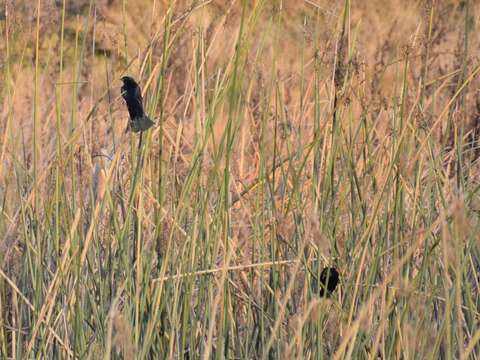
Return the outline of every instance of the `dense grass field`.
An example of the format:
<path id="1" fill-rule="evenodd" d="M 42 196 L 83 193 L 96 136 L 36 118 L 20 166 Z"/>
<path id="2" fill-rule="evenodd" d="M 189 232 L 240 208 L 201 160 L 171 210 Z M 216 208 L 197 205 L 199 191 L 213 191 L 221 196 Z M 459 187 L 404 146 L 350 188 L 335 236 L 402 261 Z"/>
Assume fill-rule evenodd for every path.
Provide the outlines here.
<path id="1" fill-rule="evenodd" d="M 0 359 L 480 359 L 480 3 L 473 0 L 95 0 L 5 0 L 0 15 Z M 133 76 L 142 87 L 146 109 L 156 126 L 140 135 L 125 131 L 129 116 L 120 94 L 121 76 Z M 319 274 L 327 266 L 338 268 L 342 280 L 331 296 L 320 297 Z"/>

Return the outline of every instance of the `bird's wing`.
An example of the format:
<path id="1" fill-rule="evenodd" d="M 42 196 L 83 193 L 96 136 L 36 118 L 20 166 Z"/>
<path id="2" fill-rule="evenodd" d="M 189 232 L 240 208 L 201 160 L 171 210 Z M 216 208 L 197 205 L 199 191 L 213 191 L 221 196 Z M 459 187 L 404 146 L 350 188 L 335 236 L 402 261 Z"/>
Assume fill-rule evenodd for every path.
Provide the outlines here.
<path id="1" fill-rule="evenodd" d="M 141 90 L 140 86 L 137 86 L 135 90 L 135 97 L 139 104 L 143 107 L 142 104 L 143 106 L 143 99 L 141 94 Z"/>

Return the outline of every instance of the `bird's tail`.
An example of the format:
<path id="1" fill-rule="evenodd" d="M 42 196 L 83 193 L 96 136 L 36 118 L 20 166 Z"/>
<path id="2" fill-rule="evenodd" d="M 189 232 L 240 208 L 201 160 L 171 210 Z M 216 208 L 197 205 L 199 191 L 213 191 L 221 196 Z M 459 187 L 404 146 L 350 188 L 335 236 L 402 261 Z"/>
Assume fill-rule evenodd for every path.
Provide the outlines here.
<path id="1" fill-rule="evenodd" d="M 142 115 L 144 116 L 134 118 L 132 121 L 131 119 L 129 123 L 129 127 L 134 133 L 139 132 L 148 130 L 148 129 L 154 125 L 154 122 L 146 115 Z"/>

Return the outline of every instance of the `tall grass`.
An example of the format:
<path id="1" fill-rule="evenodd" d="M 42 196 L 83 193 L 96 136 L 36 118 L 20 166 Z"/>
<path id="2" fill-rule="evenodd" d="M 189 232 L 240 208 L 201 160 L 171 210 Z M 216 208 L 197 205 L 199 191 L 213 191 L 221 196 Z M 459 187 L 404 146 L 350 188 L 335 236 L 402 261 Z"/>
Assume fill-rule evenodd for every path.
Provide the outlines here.
<path id="1" fill-rule="evenodd" d="M 301 5 L 288 1 L 193 2 L 187 5 L 174 1 L 123 1 L 116 5 L 103 5 L 91 0 L 72 17 L 69 1 L 62 1 L 55 13 L 41 0 L 35 4 L 35 27 L 21 31 L 15 27 L 16 14 L 9 4 L 2 25 L 2 125 L 0 175 L 0 264 L 0 359 L 45 358 L 114 359 L 198 358 L 427 359 L 478 359 L 480 350 L 478 133 L 474 112 L 480 67 L 475 61 L 473 14 L 480 8 L 470 1 L 419 8 L 413 1 L 404 8 L 423 17 L 402 44 L 377 43 L 374 57 L 362 40 L 375 24 L 361 19 L 376 7 L 345 0 L 328 10 L 309 0 Z M 157 125 L 143 134 L 124 133 L 127 114 L 119 96 L 119 77 L 127 73 L 141 81 L 147 112 Z M 464 28 L 451 30 L 461 40 L 447 71 L 438 67 L 439 45 L 446 14 L 464 22 Z M 318 277 L 325 266 L 336 266 L 342 275 L 339 289 L 329 297 L 319 297 Z M 107 43 L 114 35 L 109 26 L 118 31 L 118 42 Z M 397 24 L 392 25 L 388 37 L 396 36 Z"/>

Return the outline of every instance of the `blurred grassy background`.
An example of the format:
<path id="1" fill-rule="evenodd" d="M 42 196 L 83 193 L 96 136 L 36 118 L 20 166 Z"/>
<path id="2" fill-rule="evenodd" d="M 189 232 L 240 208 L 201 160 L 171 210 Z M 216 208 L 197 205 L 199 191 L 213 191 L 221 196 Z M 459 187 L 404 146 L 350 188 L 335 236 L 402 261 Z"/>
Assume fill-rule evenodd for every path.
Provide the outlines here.
<path id="1" fill-rule="evenodd" d="M 0 140 L 0 358 L 139 358 L 335 358 L 474 359 L 480 356 L 479 235 L 480 123 L 478 19 L 480 4 L 472 0 L 378 1 L 277 0 L 273 1 L 58 0 L 6 1 L 0 10 L 1 131 Z M 128 114 L 120 94 L 120 77 L 127 74 L 139 80 L 148 113 L 157 124 L 141 137 L 125 132 Z M 331 298 L 320 298 L 316 279 L 323 266 L 336 266 L 342 275 L 340 287 Z"/>

